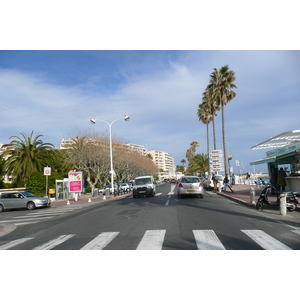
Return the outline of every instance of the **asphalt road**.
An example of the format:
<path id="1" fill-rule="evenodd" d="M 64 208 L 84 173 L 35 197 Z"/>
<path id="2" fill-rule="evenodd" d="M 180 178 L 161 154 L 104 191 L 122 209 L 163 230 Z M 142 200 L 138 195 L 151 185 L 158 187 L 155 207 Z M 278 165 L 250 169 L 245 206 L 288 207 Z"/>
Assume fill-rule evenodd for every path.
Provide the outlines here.
<path id="1" fill-rule="evenodd" d="M 76 205 L 36 210 L 29 215 L 27 210 L 5 212 L 0 215 L 0 223 L 20 219 L 17 229 L 7 235 L 0 237 L 0 249 L 22 249 L 26 250 L 37 249 L 77 250 L 81 249 L 126 250 L 239 250 L 273 249 L 292 250 L 300 249 L 300 224 L 291 222 L 288 224 L 268 217 L 254 209 L 239 204 L 211 192 L 205 192 L 204 198 L 176 198 L 176 184 L 164 183 L 157 186 L 157 193 L 155 197 L 133 199 L 131 194 L 127 195 L 122 198 L 90 205 Z M 26 222 L 26 218 L 31 221 Z"/>

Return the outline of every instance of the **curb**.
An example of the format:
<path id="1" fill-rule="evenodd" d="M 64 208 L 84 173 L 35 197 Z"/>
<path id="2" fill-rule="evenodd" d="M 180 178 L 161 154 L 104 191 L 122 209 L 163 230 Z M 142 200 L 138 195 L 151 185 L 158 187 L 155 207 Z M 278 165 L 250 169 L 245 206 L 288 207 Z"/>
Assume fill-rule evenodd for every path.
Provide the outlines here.
<path id="1" fill-rule="evenodd" d="M 13 224 L 7 224 L 3 225 L 0 225 L 0 237 L 4 236 L 4 235 L 8 234 L 13 231 L 17 228 L 17 226 Z"/>
<path id="2" fill-rule="evenodd" d="M 237 203 L 238 203 L 242 204 L 251 208 L 251 207 L 255 208 L 255 205 L 251 204 L 253 203 L 247 202 L 246 202 L 238 198 L 226 194 L 221 192 L 217 192 L 217 194 L 229 199 Z M 300 209 L 297 207 L 294 212 L 300 213 Z"/>

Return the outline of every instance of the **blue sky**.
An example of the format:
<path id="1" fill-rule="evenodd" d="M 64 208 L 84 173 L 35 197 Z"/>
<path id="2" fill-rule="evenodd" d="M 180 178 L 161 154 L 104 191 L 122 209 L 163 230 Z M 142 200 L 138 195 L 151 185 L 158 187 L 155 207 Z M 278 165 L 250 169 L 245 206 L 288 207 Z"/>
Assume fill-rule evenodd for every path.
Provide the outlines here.
<path id="1" fill-rule="evenodd" d="M 237 97 L 225 107 L 227 145 L 227 153 L 233 153 L 234 173 L 239 171 L 235 164 L 235 160 L 244 161 L 245 171 L 254 171 L 248 163 L 264 157 L 265 150 L 249 150 L 252 146 L 280 133 L 299 128 L 300 64 L 300 51 L 231 51 L 219 50 L 167 51 L 163 50 L 151 51 L 20 51 L 0 51 L 0 65 L 1 125 L 0 142 L 7 143 L 11 135 L 19 135 L 21 131 L 29 135 L 32 130 L 43 135 L 43 141 L 52 143 L 58 148 L 62 138 L 72 136 L 91 127 L 89 120 L 94 117 L 110 122 L 126 114 L 131 116 L 130 122 L 117 121 L 113 125 L 113 133 L 127 142 L 143 145 L 149 150 L 158 150 L 171 153 L 177 165 L 183 159 L 191 141 L 198 141 L 200 145 L 196 153 L 206 153 L 206 130 L 204 125 L 199 122 L 196 114 L 203 92 L 209 81 L 209 76 L 213 70 L 227 64 L 236 74 Z M 216 119 L 217 139 L 217 148 L 222 148 L 221 133 L 221 117 L 220 112 Z M 98 122 L 93 128 L 102 132 L 107 132 L 108 125 Z M 265 170 L 265 165 L 255 166 L 256 171 Z"/>

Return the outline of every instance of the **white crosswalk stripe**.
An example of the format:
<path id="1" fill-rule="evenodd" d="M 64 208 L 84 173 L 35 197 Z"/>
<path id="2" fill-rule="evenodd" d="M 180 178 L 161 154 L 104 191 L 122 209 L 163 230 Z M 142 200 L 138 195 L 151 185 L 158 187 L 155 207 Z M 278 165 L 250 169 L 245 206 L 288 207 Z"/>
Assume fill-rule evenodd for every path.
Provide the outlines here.
<path id="1" fill-rule="evenodd" d="M 167 230 L 147 230 L 137 248 L 137 250 L 161 250 L 162 248 L 164 238 L 166 231 Z"/>
<path id="2" fill-rule="evenodd" d="M 268 250 L 293 250 L 279 241 L 275 239 L 269 235 L 264 232 L 260 230 L 240 230 L 248 236 L 263 248 L 263 249 Z"/>
<path id="3" fill-rule="evenodd" d="M 292 250 L 291 248 L 261 230 L 240 230 L 245 234 L 254 242 L 259 245 L 262 249 L 269 250 Z M 198 250 L 226 250 L 226 249 L 214 231 L 215 230 L 192 230 Z M 163 245 L 166 233 L 166 230 L 147 230 L 137 246 L 136 250 L 159 250 L 163 249 Z M 80 250 L 102 250 L 118 236 L 120 232 L 102 232 L 81 248 Z M 50 250 L 76 236 L 76 234 L 65 234 L 54 238 L 32 249 L 35 250 Z M 22 238 L 11 241 L 6 244 L 0 246 L 0 250 L 5 250 L 10 249 L 34 239 L 33 237 L 28 237 L 26 238 Z"/>
<path id="4" fill-rule="evenodd" d="M 4 245 L 0 246 L 0 250 L 5 250 L 15 247 L 15 246 L 23 243 L 34 238 L 30 237 L 28 238 L 21 238 L 10 242 Z"/>
<path id="5" fill-rule="evenodd" d="M 59 237 L 49 241 L 39 246 L 34 248 L 33 250 L 49 250 L 64 242 L 69 239 L 71 238 L 76 234 L 71 234 L 67 235 L 60 235 Z"/>
<path id="6" fill-rule="evenodd" d="M 62 215 L 68 212 L 69 212 L 80 209 L 85 205 L 75 205 L 77 206 L 69 207 L 67 206 L 59 208 L 49 208 L 46 210 L 42 210 L 31 212 L 22 216 L 16 216 L 9 219 L 2 220 L 1 219 L 0 224 L 11 223 L 17 226 L 27 225 L 30 224 L 34 224 L 44 220 L 50 219 L 56 216 Z"/>
<path id="7" fill-rule="evenodd" d="M 193 232 L 196 242 L 199 251 L 200 250 L 226 250 L 223 245 L 220 241 L 217 236 L 213 230 L 193 230 Z"/>
<path id="8" fill-rule="evenodd" d="M 100 234 L 94 239 L 83 247 L 82 246 L 81 250 L 101 250 L 109 244 L 119 233 L 120 232 L 104 232 Z"/>

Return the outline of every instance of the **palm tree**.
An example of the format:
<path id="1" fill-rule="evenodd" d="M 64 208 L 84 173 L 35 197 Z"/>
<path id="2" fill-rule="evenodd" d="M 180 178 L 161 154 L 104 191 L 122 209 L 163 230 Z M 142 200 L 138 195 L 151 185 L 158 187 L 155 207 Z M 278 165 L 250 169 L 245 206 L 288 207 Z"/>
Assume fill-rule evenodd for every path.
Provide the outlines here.
<path id="1" fill-rule="evenodd" d="M 197 114 L 200 122 L 204 123 L 206 125 L 207 143 L 207 157 L 209 160 L 209 153 L 210 149 L 209 144 L 209 124 L 212 120 L 211 115 L 210 117 L 208 109 L 207 104 L 209 102 L 202 102 L 199 106 Z M 210 168 L 208 168 L 208 172 L 209 172 L 208 176 L 210 179 Z"/>
<path id="2" fill-rule="evenodd" d="M 5 170 L 6 174 L 9 174 L 18 181 L 21 180 L 24 182 L 35 172 L 42 172 L 45 166 L 49 165 L 54 155 L 54 150 L 53 152 L 54 145 L 49 143 L 43 143 L 41 139 L 39 138 L 43 136 L 38 134 L 36 137 L 33 137 L 33 130 L 29 137 L 25 133 L 21 133 L 23 139 L 17 136 L 11 136 L 9 139 L 16 138 L 9 143 L 3 147 L 7 147 L 3 154 L 4 157 L 8 157 L 5 163 Z"/>
<path id="3" fill-rule="evenodd" d="M 207 87 L 213 91 L 214 98 L 218 106 L 221 107 L 222 117 L 222 131 L 223 147 L 225 167 L 225 174 L 228 174 L 228 165 L 226 145 L 225 128 L 225 121 L 224 106 L 228 104 L 237 94 L 231 89 L 237 88 L 234 83 L 235 79 L 235 73 L 231 70 L 227 64 L 219 69 L 214 68 L 214 72 L 210 76 L 210 83 Z"/>
<path id="4" fill-rule="evenodd" d="M 208 159 L 206 155 L 204 154 L 196 154 L 191 161 L 190 165 L 189 166 L 190 172 L 194 173 L 199 173 L 203 175 L 205 174 L 205 173 L 208 169 Z"/>
<path id="5" fill-rule="evenodd" d="M 185 166 L 183 165 L 187 162 L 185 161 L 187 160 L 183 159 L 179 162 L 181 162 L 183 167 Z"/>

